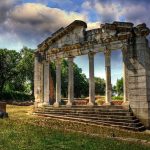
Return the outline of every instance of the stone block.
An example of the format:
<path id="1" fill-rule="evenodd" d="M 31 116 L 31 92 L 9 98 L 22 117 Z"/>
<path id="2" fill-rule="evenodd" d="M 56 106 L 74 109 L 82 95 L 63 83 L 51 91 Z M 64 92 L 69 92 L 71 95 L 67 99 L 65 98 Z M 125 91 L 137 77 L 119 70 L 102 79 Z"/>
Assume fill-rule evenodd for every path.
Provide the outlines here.
<path id="1" fill-rule="evenodd" d="M 138 89 L 133 89 L 129 91 L 130 93 L 130 95 L 143 96 L 147 96 L 147 89 L 146 88 L 144 89 L 145 88 L 141 89 L 140 88 Z"/>
<path id="2" fill-rule="evenodd" d="M 136 82 L 131 83 L 133 82 L 129 82 L 129 89 L 134 89 L 139 88 L 137 89 L 142 88 L 146 88 L 146 84 L 147 86 L 146 82 L 140 82 L 137 84 L 134 83 Z"/>
<path id="3" fill-rule="evenodd" d="M 146 76 L 129 76 L 128 79 L 129 84 L 131 81 L 131 83 L 135 83 L 146 82 Z"/>
<path id="4" fill-rule="evenodd" d="M 142 76 L 146 75 L 146 71 L 143 67 L 142 69 L 137 69 L 135 72 L 134 68 L 132 71 L 132 69 L 128 70 L 128 75 L 131 76 L 140 76 L 144 75 Z"/>

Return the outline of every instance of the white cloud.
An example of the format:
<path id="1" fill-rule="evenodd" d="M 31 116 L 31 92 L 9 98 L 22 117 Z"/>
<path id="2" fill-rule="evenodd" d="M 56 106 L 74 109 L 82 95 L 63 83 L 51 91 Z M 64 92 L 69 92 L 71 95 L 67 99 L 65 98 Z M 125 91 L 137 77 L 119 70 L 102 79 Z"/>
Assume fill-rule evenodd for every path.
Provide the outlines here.
<path id="1" fill-rule="evenodd" d="M 85 10 L 86 9 L 88 9 L 86 10 L 91 9 L 91 3 L 89 1 L 85 1 L 85 3 L 84 1 L 81 7 Z"/>
<path id="2" fill-rule="evenodd" d="M 87 25 L 87 29 L 89 30 L 93 29 L 100 28 L 100 22 L 88 22 Z"/>
<path id="3" fill-rule="evenodd" d="M 111 22 L 115 20 L 119 20 L 120 16 L 120 11 L 121 13 L 120 6 L 120 5 L 115 3 L 111 3 L 107 4 L 107 3 L 105 4 L 97 2 L 98 3 L 95 3 L 94 7 L 99 15 L 102 22 Z"/>
<path id="4" fill-rule="evenodd" d="M 63 10 L 56 8 L 51 8 L 41 4 L 27 3 L 20 6 L 15 7 L 13 11 L 10 13 L 10 17 L 13 21 L 18 22 L 22 24 L 29 24 L 33 26 L 35 26 L 34 25 L 43 30 L 46 31 L 54 32 L 54 31 L 62 26 L 66 26 L 67 25 L 76 19 L 83 20 L 85 20 L 86 19 L 84 15 L 74 12 L 67 12 Z"/>
<path id="5" fill-rule="evenodd" d="M 131 4 L 129 5 L 131 6 L 127 5 L 122 9 L 122 11 L 121 15 L 125 17 L 127 21 L 130 21 L 136 23 L 134 24 L 139 24 L 144 22 L 147 23 L 147 24 L 150 28 L 150 16 L 148 15 L 150 12 L 150 5 L 145 6 L 147 5 L 145 4 L 139 4 L 133 5 L 135 4 Z"/>

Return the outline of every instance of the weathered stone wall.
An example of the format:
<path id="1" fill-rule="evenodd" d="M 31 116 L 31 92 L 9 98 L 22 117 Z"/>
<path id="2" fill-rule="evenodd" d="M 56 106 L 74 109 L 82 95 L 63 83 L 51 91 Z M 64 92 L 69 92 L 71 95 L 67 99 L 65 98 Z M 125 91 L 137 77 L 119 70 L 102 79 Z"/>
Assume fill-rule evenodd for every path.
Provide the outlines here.
<path id="1" fill-rule="evenodd" d="M 71 45 L 73 44 L 80 43 L 84 42 L 84 27 L 80 26 L 77 27 L 71 31 L 70 30 L 69 34 L 67 34 L 58 39 L 58 40 L 54 43 L 48 48 L 54 49 L 52 48 L 61 48 L 67 45 Z"/>
<path id="2" fill-rule="evenodd" d="M 129 41 L 129 46 L 126 59 L 127 73 L 128 83 L 128 96 L 129 102 L 131 109 L 135 115 L 139 118 L 146 127 L 150 127 L 150 82 L 150 49 L 148 48 L 148 44 L 146 38 L 144 37 L 136 37 Z"/>
<path id="3" fill-rule="evenodd" d="M 69 68 L 69 74 L 68 105 L 71 105 L 73 98 L 73 72 L 72 68 L 73 58 L 77 56 L 82 55 L 93 53 L 97 53 L 101 51 L 105 53 L 109 51 L 120 49 L 124 50 L 123 51 L 124 73 L 124 87 L 125 91 L 124 98 L 124 103 L 128 100 L 131 108 L 133 112 L 143 123 L 146 127 L 150 127 L 150 50 L 148 47 L 148 43 L 145 37 L 150 33 L 150 30 L 146 26 L 146 24 L 140 24 L 135 27 L 132 23 L 126 22 L 117 22 L 101 24 L 100 28 L 86 31 L 87 26 L 85 22 L 76 20 L 66 27 L 60 29 L 53 34 L 45 40 L 40 44 L 39 43 L 37 53 L 40 60 L 39 62 L 36 57 L 35 62 L 35 98 L 37 102 L 44 102 L 44 104 L 52 104 L 51 101 L 54 94 L 54 86 L 51 79 L 49 68 L 49 62 L 55 61 L 59 59 L 68 58 L 70 63 Z M 107 66 L 106 74 L 108 80 L 107 80 L 110 84 L 110 79 L 108 79 L 110 76 L 110 67 Z M 56 93 L 56 97 L 61 97 L 60 91 L 61 85 L 59 83 Z M 106 93 L 111 93 L 111 89 L 106 88 Z M 109 101 L 111 101 L 111 96 L 110 94 L 105 97 L 109 97 Z M 92 93 L 94 93 L 94 86 L 92 86 Z M 90 73 L 93 72 L 94 67 L 90 67 L 92 68 Z M 106 54 L 104 59 L 107 60 Z M 91 79 L 93 76 L 91 73 Z"/>

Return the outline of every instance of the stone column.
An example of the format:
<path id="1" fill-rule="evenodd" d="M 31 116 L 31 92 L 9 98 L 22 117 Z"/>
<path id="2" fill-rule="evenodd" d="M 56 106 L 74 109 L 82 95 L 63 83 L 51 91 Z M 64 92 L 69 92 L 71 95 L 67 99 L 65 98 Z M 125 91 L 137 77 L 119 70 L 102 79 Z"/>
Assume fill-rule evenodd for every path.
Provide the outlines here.
<path id="1" fill-rule="evenodd" d="M 72 106 L 72 104 L 74 97 L 74 77 L 73 73 L 74 75 L 73 70 L 73 57 L 69 57 L 68 60 L 68 68 L 69 66 L 68 71 L 69 75 L 68 76 L 69 80 L 68 81 L 68 101 L 67 106 Z"/>
<path id="2" fill-rule="evenodd" d="M 56 60 L 56 102 L 54 103 L 54 107 L 59 107 L 59 103 L 61 102 L 61 60 Z"/>
<path id="3" fill-rule="evenodd" d="M 88 54 L 89 60 L 89 103 L 86 105 L 93 106 L 95 102 L 95 88 L 94 73 L 94 53 L 90 53 Z"/>
<path id="4" fill-rule="evenodd" d="M 39 103 L 40 101 L 40 65 L 41 65 L 38 59 L 38 55 L 36 54 L 35 53 L 34 67 L 34 91 L 35 103 Z"/>
<path id="5" fill-rule="evenodd" d="M 106 95 L 105 99 L 105 103 L 106 105 L 110 105 L 111 103 L 112 88 L 111 83 L 111 58 L 110 60 L 111 56 L 111 51 L 108 49 L 107 48 L 104 52 L 105 56 L 105 65 L 106 79 L 106 90 L 105 93 L 106 93 L 105 97 Z"/>
<path id="6" fill-rule="evenodd" d="M 127 101 L 127 79 L 126 81 L 127 75 L 126 77 L 127 72 L 126 63 L 126 59 L 127 47 L 125 47 L 122 49 L 123 63 L 123 103 L 124 105 Z"/>
<path id="7" fill-rule="evenodd" d="M 41 63 L 40 68 L 40 100 L 41 98 L 40 102 L 43 103 L 44 99 L 44 75 L 43 77 L 44 73 L 43 75 L 44 66 L 43 63 Z"/>
<path id="8" fill-rule="evenodd" d="M 44 63 L 44 105 L 49 105 L 49 63 L 50 62 L 46 61 Z"/>

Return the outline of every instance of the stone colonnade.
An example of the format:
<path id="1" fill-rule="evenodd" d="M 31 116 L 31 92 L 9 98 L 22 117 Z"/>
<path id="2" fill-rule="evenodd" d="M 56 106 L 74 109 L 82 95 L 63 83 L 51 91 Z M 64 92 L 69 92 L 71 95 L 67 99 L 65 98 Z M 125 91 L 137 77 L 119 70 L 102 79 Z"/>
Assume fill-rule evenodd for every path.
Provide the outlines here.
<path id="1" fill-rule="evenodd" d="M 35 98 L 36 102 L 41 103 L 45 105 L 49 105 L 49 99 L 50 91 L 49 86 L 50 88 L 49 82 L 50 70 L 49 64 L 51 63 L 48 61 L 40 62 L 38 61 L 38 57 L 35 57 L 35 72 L 34 76 L 35 80 L 34 84 L 35 88 Z M 112 88 L 111 81 L 111 50 L 107 49 L 104 50 L 105 62 L 106 84 L 106 88 L 105 105 L 111 105 Z M 95 91 L 94 72 L 94 57 L 95 53 L 94 52 L 90 52 L 88 53 L 89 65 L 89 103 L 86 105 L 90 106 L 94 106 L 95 102 Z M 74 57 L 68 57 L 68 99 L 67 106 L 72 106 L 73 98 L 74 100 L 74 82 L 73 63 Z M 56 99 L 54 105 L 55 107 L 59 107 L 61 99 L 61 59 L 57 59 L 55 60 L 56 68 Z M 126 80 L 126 75 L 125 56 L 125 49 L 122 50 L 123 58 L 123 69 L 124 97 L 124 104 L 127 100 L 127 96 L 126 95 L 127 91 Z M 43 68 L 43 72 L 42 70 Z"/>

